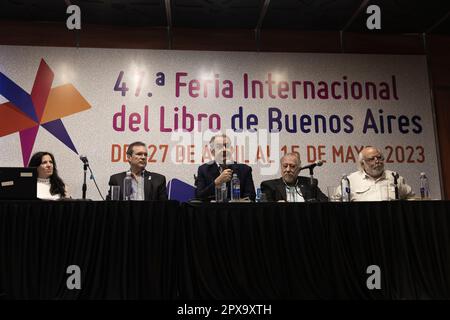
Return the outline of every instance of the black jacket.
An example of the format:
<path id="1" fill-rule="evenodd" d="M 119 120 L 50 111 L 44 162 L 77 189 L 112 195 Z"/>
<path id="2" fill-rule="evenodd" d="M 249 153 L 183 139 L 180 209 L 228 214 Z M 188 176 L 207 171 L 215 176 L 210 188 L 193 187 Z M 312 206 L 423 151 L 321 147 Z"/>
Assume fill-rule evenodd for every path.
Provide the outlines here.
<path id="1" fill-rule="evenodd" d="M 196 184 L 196 197 L 205 200 L 214 198 L 215 194 L 215 188 L 214 181 L 220 174 L 218 165 L 215 161 L 211 161 L 200 166 L 198 169 Z M 241 199 L 248 196 L 253 202 L 256 196 L 254 184 L 252 176 L 252 170 L 250 166 L 243 164 L 234 163 L 227 165 L 235 174 L 236 172 L 240 182 L 240 187 Z"/>
<path id="2" fill-rule="evenodd" d="M 272 201 L 287 200 L 286 190 L 286 186 L 281 177 L 277 179 L 262 181 L 261 186 L 261 192 L 265 194 L 268 201 Z M 298 176 L 297 181 L 300 189 L 305 201 L 314 201 L 314 198 L 318 201 L 322 202 L 328 200 L 327 196 L 317 187 L 317 179 L 314 179 L 314 185 L 312 185 L 309 177 Z M 314 197 L 314 193 L 317 195 Z"/>
<path id="3" fill-rule="evenodd" d="M 165 176 L 157 173 L 151 172 L 144 170 L 144 190 L 145 200 L 167 200 L 166 180 Z M 110 177 L 109 186 L 116 185 L 121 187 L 120 200 L 124 199 L 123 198 L 123 181 L 126 176 L 126 172 L 120 172 L 122 173 L 115 174 Z M 107 200 L 110 200 L 110 191 L 108 191 Z"/>

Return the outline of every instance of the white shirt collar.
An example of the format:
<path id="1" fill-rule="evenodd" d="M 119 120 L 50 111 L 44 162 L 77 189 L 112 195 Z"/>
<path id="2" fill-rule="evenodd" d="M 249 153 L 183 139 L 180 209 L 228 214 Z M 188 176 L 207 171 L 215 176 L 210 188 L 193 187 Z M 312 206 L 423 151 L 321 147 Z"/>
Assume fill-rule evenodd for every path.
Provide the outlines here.
<path id="1" fill-rule="evenodd" d="M 361 170 L 360 173 L 363 177 L 363 179 L 366 179 L 371 180 L 376 182 L 377 181 L 382 180 L 386 178 L 386 171 L 384 170 L 382 174 L 378 178 L 374 178 L 365 172 L 365 170 Z"/>

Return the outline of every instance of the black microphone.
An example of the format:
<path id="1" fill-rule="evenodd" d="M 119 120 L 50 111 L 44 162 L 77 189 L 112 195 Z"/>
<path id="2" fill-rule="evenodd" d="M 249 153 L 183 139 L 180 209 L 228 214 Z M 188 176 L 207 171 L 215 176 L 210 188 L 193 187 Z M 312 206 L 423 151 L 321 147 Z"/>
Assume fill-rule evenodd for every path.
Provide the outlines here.
<path id="1" fill-rule="evenodd" d="M 85 164 L 88 164 L 88 160 L 86 156 L 82 155 L 79 156 L 81 157 L 79 157 L 81 161 Z"/>
<path id="2" fill-rule="evenodd" d="M 219 165 L 222 170 L 223 171 L 229 168 L 229 166 L 227 164 L 226 158 L 224 155 L 223 159 L 223 163 L 219 164 Z"/>
<path id="3" fill-rule="evenodd" d="M 225 149 L 222 151 L 222 155 L 223 163 L 221 164 L 220 165 L 223 171 L 224 170 L 228 169 L 228 166 L 226 162 L 227 162 L 227 153 Z"/>
<path id="4" fill-rule="evenodd" d="M 399 174 L 396 172 L 392 172 L 392 175 L 394 179 L 395 193 L 395 199 L 398 200 L 399 200 L 399 196 L 398 183 Z"/>
<path id="5" fill-rule="evenodd" d="M 322 166 L 324 162 L 322 160 L 318 160 L 320 161 L 317 161 L 313 163 L 300 168 L 300 170 L 308 169 L 312 169 L 316 167 L 317 166 Z"/>

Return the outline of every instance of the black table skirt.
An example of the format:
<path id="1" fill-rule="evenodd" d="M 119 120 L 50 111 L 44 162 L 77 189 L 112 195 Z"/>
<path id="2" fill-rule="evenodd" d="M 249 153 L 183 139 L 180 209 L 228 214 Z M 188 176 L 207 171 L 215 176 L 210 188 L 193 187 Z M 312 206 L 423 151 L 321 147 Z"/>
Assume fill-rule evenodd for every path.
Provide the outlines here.
<path id="1" fill-rule="evenodd" d="M 0 292 L 4 292 L 6 299 L 168 299 L 176 297 L 176 237 L 179 206 L 177 202 L 93 202 L 66 201 L 62 202 L 0 202 Z M 81 270 L 81 290 L 69 290 L 65 284 L 69 276 L 66 272 L 69 265 L 78 265 Z"/>
<path id="2" fill-rule="evenodd" d="M 186 297 L 224 299 L 238 298 L 253 299 L 378 299 L 450 299 L 450 235 L 449 202 L 375 202 L 370 203 L 252 204 L 205 205 L 197 206 L 185 205 L 181 224 L 184 254 L 180 269 L 182 282 L 181 293 Z M 366 283 L 372 272 L 366 273 L 370 265 L 379 265 L 381 276 L 381 290 L 369 290 Z"/>
<path id="3" fill-rule="evenodd" d="M 0 205 L 0 291 L 6 299 L 295 299 L 450 299 L 450 201 L 409 202 L 339 203 L 305 203 L 180 204 L 173 202 L 98 202 L 94 201 L 36 202 L 2 201 Z M 81 269 L 81 290 L 69 290 L 65 283 L 70 275 L 65 272 L 69 265 L 78 265 Z M 380 267 L 381 290 L 367 288 L 367 279 L 372 275 L 366 271 L 371 264 Z"/>

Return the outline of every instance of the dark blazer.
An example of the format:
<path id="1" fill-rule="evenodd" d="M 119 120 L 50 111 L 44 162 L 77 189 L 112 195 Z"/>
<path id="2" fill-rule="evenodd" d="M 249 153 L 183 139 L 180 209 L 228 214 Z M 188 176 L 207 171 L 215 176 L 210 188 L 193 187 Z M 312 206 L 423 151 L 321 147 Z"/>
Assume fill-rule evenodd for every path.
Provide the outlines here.
<path id="1" fill-rule="evenodd" d="M 214 181 L 220 174 L 218 166 L 215 161 L 211 161 L 200 166 L 198 169 L 196 184 L 196 197 L 205 200 L 215 198 L 215 188 Z M 250 166 L 243 164 L 233 163 L 226 166 L 231 169 L 233 173 L 237 173 L 237 175 L 240 180 L 240 185 L 241 199 L 248 196 L 253 202 L 256 196 L 254 184 L 252 176 L 252 169 Z"/>
<path id="2" fill-rule="evenodd" d="M 272 201 L 287 200 L 286 191 L 286 186 L 281 177 L 277 179 L 262 181 L 261 186 L 261 192 L 265 194 L 268 201 Z M 301 176 L 298 176 L 298 185 L 305 200 L 306 201 L 312 201 L 314 191 L 318 192 L 317 193 L 316 198 L 320 202 L 328 200 L 327 196 L 317 187 L 318 182 L 317 179 L 314 179 L 314 186 L 311 185 L 310 178 Z"/>
<path id="3" fill-rule="evenodd" d="M 151 172 L 144 170 L 144 190 L 145 200 L 167 200 L 166 180 L 165 176 L 157 173 Z M 126 172 L 120 172 L 122 173 L 115 174 L 110 177 L 109 186 L 116 185 L 121 187 L 120 198 L 121 201 L 123 198 L 122 187 L 123 189 L 123 181 L 126 175 Z M 107 200 L 111 199 L 110 191 L 108 191 Z"/>

